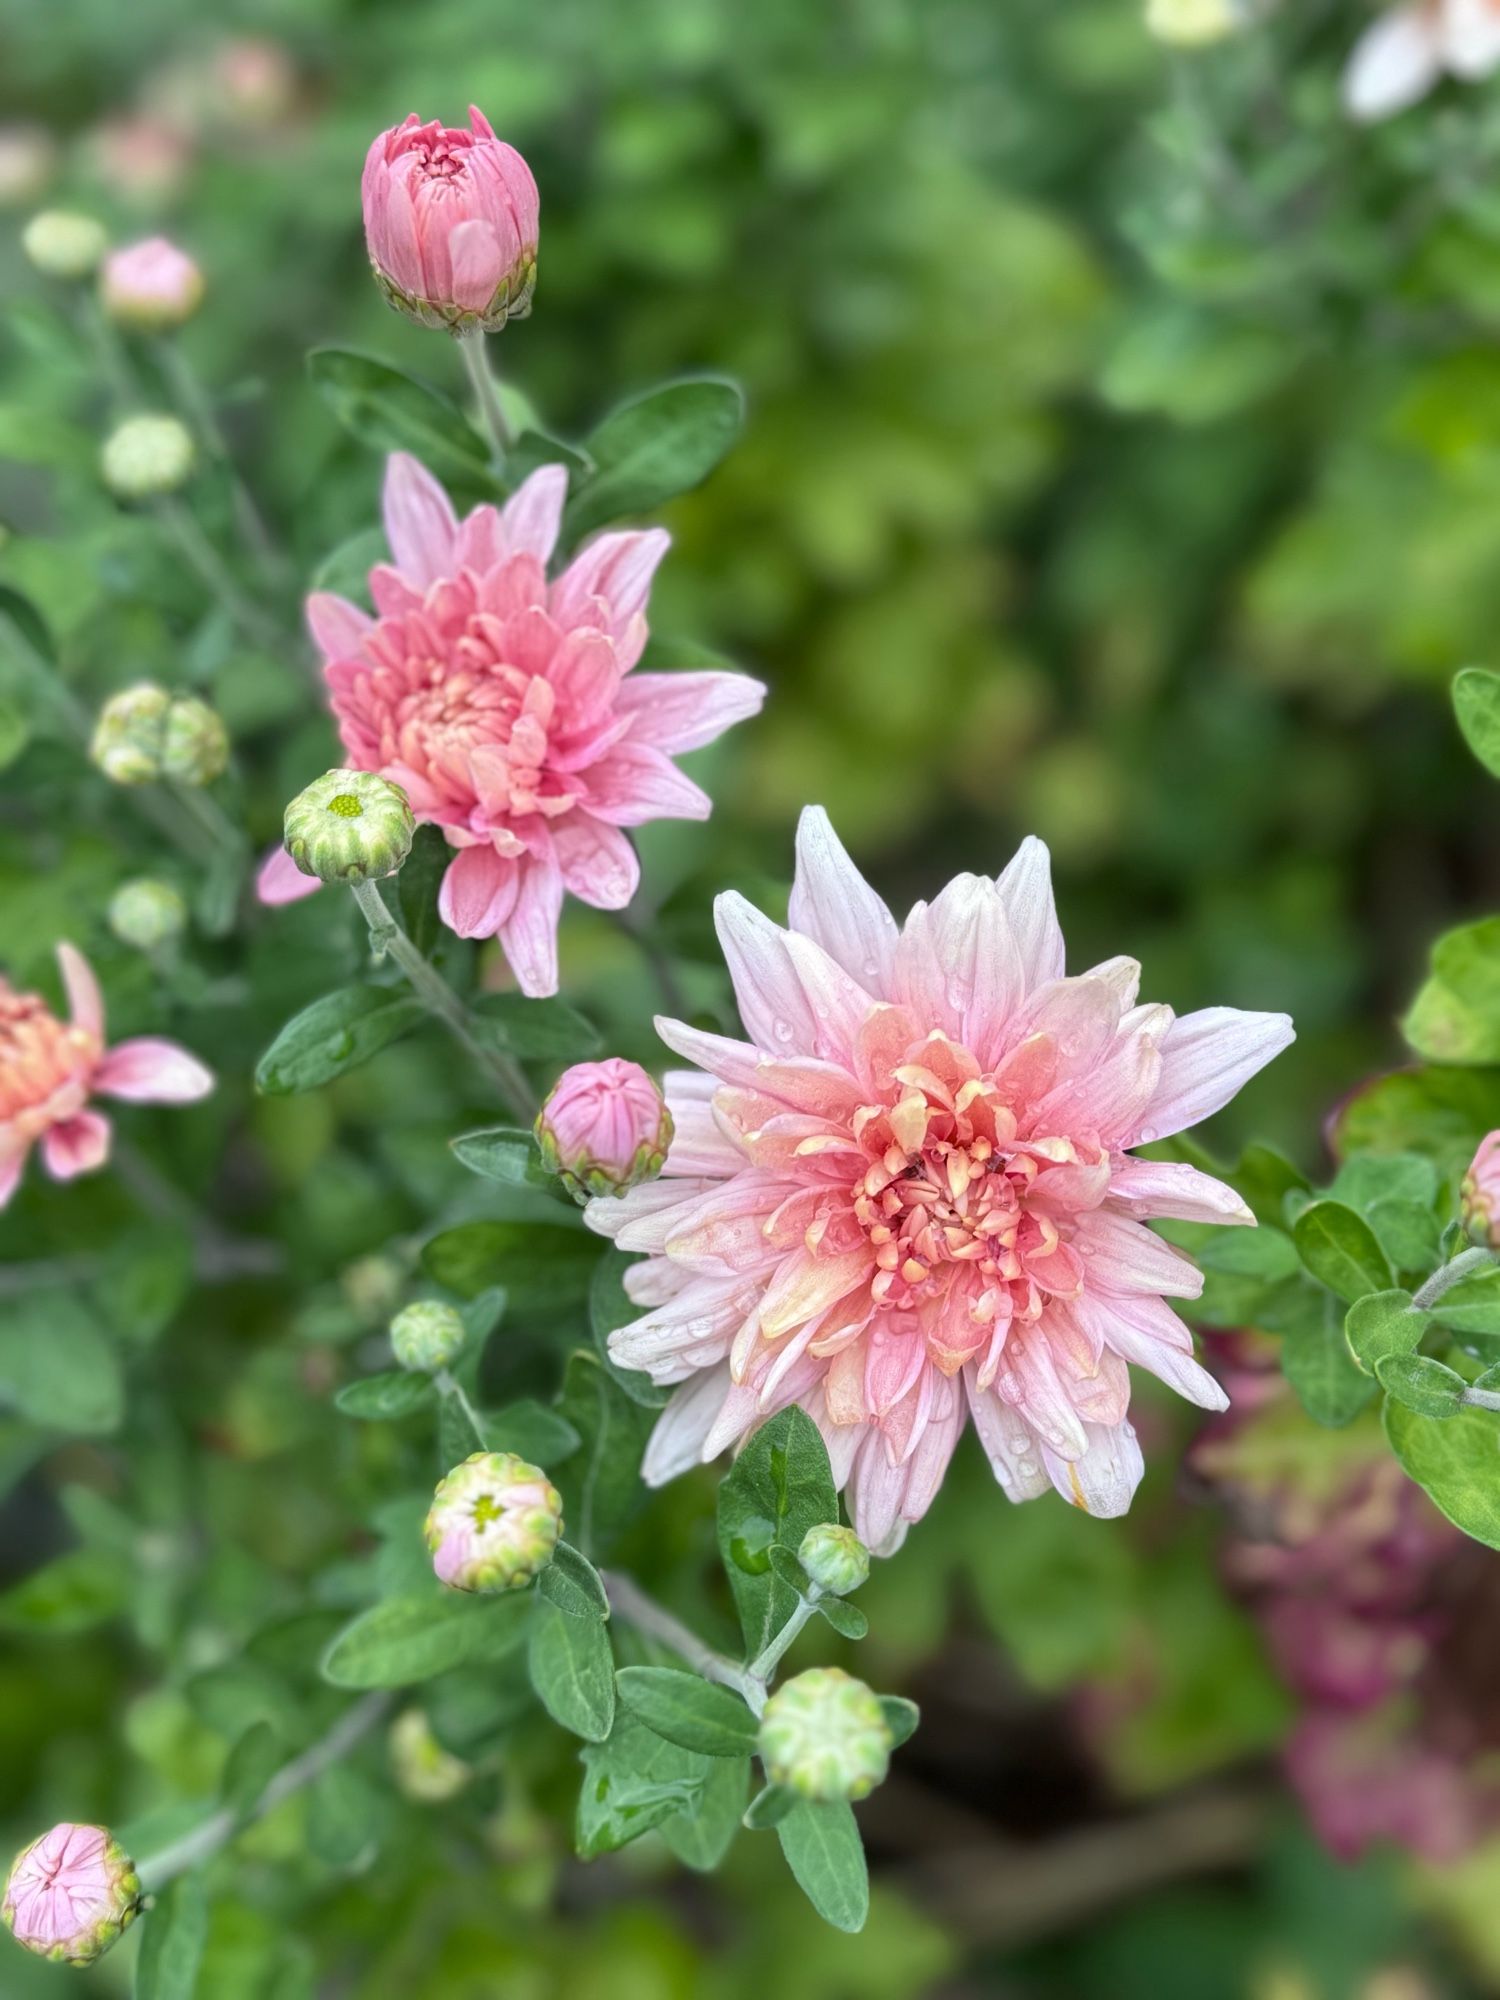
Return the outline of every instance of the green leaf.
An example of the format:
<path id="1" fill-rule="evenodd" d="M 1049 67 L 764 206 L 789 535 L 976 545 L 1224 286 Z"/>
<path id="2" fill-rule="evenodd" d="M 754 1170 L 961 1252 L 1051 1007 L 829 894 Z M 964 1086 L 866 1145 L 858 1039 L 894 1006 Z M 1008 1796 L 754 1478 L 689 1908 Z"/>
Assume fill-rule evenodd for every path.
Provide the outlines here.
<path id="1" fill-rule="evenodd" d="M 311 1853 L 328 1866 L 345 1872 L 373 1859 L 378 1845 L 374 1831 L 382 1815 L 384 1800 L 365 1777 L 345 1764 L 335 1764 L 322 1774 L 309 1790 L 306 1823 L 307 1844 Z"/>
<path id="2" fill-rule="evenodd" d="M 852 1810 L 845 1802 L 815 1803 L 803 1800 L 779 1821 L 776 1828 L 783 1853 L 795 1878 L 820 1916 L 839 1930 L 852 1933 L 862 1929 L 868 1913 L 868 1875 L 862 1842 Z"/>
<path id="3" fill-rule="evenodd" d="M 134 2000 L 195 2000 L 199 1972 L 208 1934 L 208 1907 L 202 1875 L 196 1871 L 181 1875 L 158 1895 L 151 1910 L 141 1920 L 142 1932 L 133 1985 Z"/>
<path id="4" fill-rule="evenodd" d="M 580 1350 L 569 1356 L 559 1408 L 582 1439 L 582 1449 L 557 1469 L 556 1481 L 564 1499 L 564 1516 L 572 1540 L 591 1557 L 605 1557 L 617 1537 L 643 1504 L 647 1494 L 640 1477 L 641 1460 L 654 1422 L 654 1413 L 632 1402 L 616 1384 L 593 1353 Z"/>
<path id="5" fill-rule="evenodd" d="M 1393 1199 L 1374 1202 L 1366 1211 L 1367 1218 L 1394 1270 L 1428 1273 L 1440 1260 L 1440 1232 L 1438 1222 L 1431 1209 L 1412 1201 Z"/>
<path id="6" fill-rule="evenodd" d="M 568 1063 L 596 1053 L 602 1044 L 598 1031 L 585 1017 L 559 998 L 531 999 L 516 993 L 483 994 L 474 1004 L 472 1026 L 477 1038 L 488 1045 L 521 1060 L 542 1063 Z"/>
<path id="7" fill-rule="evenodd" d="M 713 1758 L 703 1776 L 701 1794 L 695 1806 L 667 1817 L 659 1829 L 664 1842 L 684 1865 L 698 1872 L 709 1872 L 718 1867 L 740 1829 L 749 1791 L 751 1766 L 748 1755 L 735 1758 Z"/>
<path id="8" fill-rule="evenodd" d="M 536 1465 L 549 1469 L 579 1450 L 582 1441 L 577 1430 L 560 1412 L 533 1399 L 522 1399 L 496 1412 L 486 1413 L 485 1421 L 487 1449 L 513 1452 Z"/>
<path id="9" fill-rule="evenodd" d="M 701 483 L 730 449 L 743 423 L 744 399 L 737 385 L 723 378 L 701 377 L 673 382 L 628 402 L 607 416 L 585 443 L 595 470 L 575 484 L 564 515 L 564 537 L 572 543 L 604 524 L 642 514 Z"/>
<path id="10" fill-rule="evenodd" d="M 555 1192 L 558 1183 L 542 1166 L 535 1141 L 531 1133 L 513 1127 L 493 1127 L 457 1136 L 449 1141 L 450 1148 L 461 1164 L 480 1177 L 512 1185 L 537 1186 Z"/>
<path id="11" fill-rule="evenodd" d="M 1481 1138 L 1500 1125 L 1500 1071 L 1482 1068 L 1426 1066 L 1402 1070 L 1376 1079 L 1349 1096 L 1335 1119 L 1335 1144 L 1340 1153 L 1415 1151 L 1434 1160 L 1441 1172 L 1456 1172 L 1467 1166 Z"/>
<path id="12" fill-rule="evenodd" d="M 816 1609 L 839 1635 L 851 1641 L 861 1640 L 867 1635 L 869 1627 L 865 1613 L 856 1606 L 840 1598 L 824 1596 L 816 1601 Z"/>
<path id="13" fill-rule="evenodd" d="M 677 1815 L 697 1810 L 715 1762 L 666 1742 L 622 1709 L 607 1741 L 583 1750 L 584 1779 L 580 1790 L 576 1828 L 577 1850 L 584 1859 L 616 1850 Z"/>
<path id="14" fill-rule="evenodd" d="M 1369 1293 L 1390 1288 L 1391 1273 L 1372 1229 L 1356 1211 L 1336 1201 L 1321 1198 L 1304 1208 L 1293 1225 L 1293 1238 L 1305 1270 L 1348 1304 Z"/>
<path id="15" fill-rule="evenodd" d="M 433 1384 L 429 1377 L 418 1372 L 397 1369 L 378 1374 L 347 1384 L 338 1391 L 334 1399 L 336 1407 L 346 1414 L 368 1420 L 390 1420 L 405 1416 L 429 1401 L 433 1393 Z"/>
<path id="16" fill-rule="evenodd" d="M 369 609 L 368 574 L 376 565 L 390 560 L 383 528 L 375 526 L 355 532 L 331 551 L 313 571 L 310 588 L 315 592 L 328 592 L 345 597 Z M 446 843 L 436 828 L 419 827 L 413 845 L 414 853 L 424 831 L 434 833 L 447 853 Z"/>
<path id="17" fill-rule="evenodd" d="M 9 585 L 0 584 L 0 644 L 4 641 L 3 623 L 8 620 L 27 649 L 45 663 L 56 665 L 56 647 L 50 630 L 41 613 L 28 597 Z"/>
<path id="18" fill-rule="evenodd" d="M 743 1816 L 743 1825 L 750 1830 L 763 1830 L 778 1826 L 799 1803 L 798 1795 L 788 1787 L 776 1784 L 767 1784 L 751 1801 Z"/>
<path id="19" fill-rule="evenodd" d="M 311 380 L 340 423 L 362 442 L 381 452 L 399 450 L 411 452 L 438 477 L 490 488 L 493 483 L 486 446 L 456 403 L 431 385 L 363 353 L 331 346 L 314 349 L 306 358 Z"/>
<path id="20" fill-rule="evenodd" d="M 1372 1398 L 1375 1387 L 1357 1366 L 1344 1339 L 1342 1317 L 1333 1300 L 1322 1294 L 1310 1298 L 1307 1309 L 1282 1333 L 1282 1363 L 1284 1374 L 1308 1414 L 1321 1426 L 1337 1428 L 1349 1423 Z"/>
<path id="21" fill-rule="evenodd" d="M 525 1638 L 529 1596 L 468 1596 L 461 1593 L 420 1591 L 388 1598 L 358 1616 L 332 1641 L 321 1662 L 323 1677 L 335 1685 L 355 1689 L 398 1687 L 427 1679 L 464 1664 L 500 1660 L 518 1647 Z"/>
<path id="22" fill-rule="evenodd" d="M 286 1760 L 279 1734 L 269 1721 L 262 1719 L 252 1723 L 235 1742 L 226 1761 L 220 1785 L 220 1800 L 241 1824 L 249 1819 L 271 1780 Z"/>
<path id="23" fill-rule="evenodd" d="M 1298 1274 L 1300 1262 L 1294 1241 L 1279 1227 L 1264 1224 L 1256 1228 L 1214 1229 L 1194 1251 L 1195 1261 L 1206 1270 L 1237 1276 L 1254 1277 L 1271 1284 Z"/>
<path id="24" fill-rule="evenodd" d="M 920 1710 L 916 1703 L 904 1697 L 886 1695 L 879 1697 L 880 1706 L 893 1736 L 893 1747 L 900 1747 L 913 1735 L 920 1721 Z"/>
<path id="25" fill-rule="evenodd" d="M 464 1223 L 430 1239 L 422 1251 L 422 1265 L 430 1277 L 469 1300 L 496 1286 L 503 1287 L 511 1313 L 554 1312 L 583 1304 L 600 1247 L 597 1237 L 561 1225 L 492 1221 Z"/>
<path id="26" fill-rule="evenodd" d="M 1492 776 L 1500 777 L 1500 674 L 1477 668 L 1465 668 L 1456 675 L 1452 684 L 1452 700 L 1461 732 L 1477 759 Z"/>
<path id="27" fill-rule="evenodd" d="M 74 471 L 93 470 L 98 458 L 98 444 L 90 431 L 44 409 L 24 404 L 0 405 L 0 460 L 20 464 L 68 469 Z"/>
<path id="28" fill-rule="evenodd" d="M 1460 927 L 1443 935 L 1432 948 L 1430 976 L 1417 993 L 1401 1029 L 1414 1050 L 1429 1060 L 1447 1064 L 1491 1064 L 1500 1062 L 1500 920 L 1498 916 Z"/>
<path id="29" fill-rule="evenodd" d="M 1500 1419 L 1492 1412 L 1467 1407 L 1448 1420 L 1435 1420 L 1418 1414 L 1390 1396 L 1383 1411 L 1385 1431 L 1395 1453 L 1410 1477 L 1424 1489 L 1443 1514 L 1469 1536 L 1493 1548 L 1500 1548 Z"/>
<path id="30" fill-rule="evenodd" d="M 410 938 L 424 957 L 431 957 L 446 932 L 438 912 L 441 883 L 454 854 L 437 826 L 424 824 L 417 827 L 410 852 L 397 877 L 396 890 L 400 916 Z"/>
<path id="31" fill-rule="evenodd" d="M 284 1026 L 256 1066 L 255 1085 L 263 1094 L 286 1094 L 318 1088 L 374 1057 L 379 1051 L 414 1028 L 425 1018 L 425 1010 L 414 998 L 376 987 L 350 986 L 316 1000 Z"/>
<path id="32" fill-rule="evenodd" d="M 76 1549 L 42 1566 L 0 1594 L 0 1632 L 67 1635 L 89 1630 L 118 1615 L 130 1603 L 133 1587 L 133 1570 L 118 1556 L 96 1548 Z"/>
<path id="33" fill-rule="evenodd" d="M 1438 1195 L 1438 1176 L 1431 1161 L 1417 1153 L 1359 1153 L 1342 1162 L 1328 1192 L 1331 1197 L 1368 1215 L 1375 1205 L 1392 1201 L 1412 1202 L 1430 1210 Z"/>
<path id="34" fill-rule="evenodd" d="M 1345 1318 L 1345 1339 L 1351 1353 L 1364 1374 L 1377 1374 L 1377 1364 L 1390 1356 L 1410 1353 L 1419 1343 L 1429 1322 L 1426 1314 L 1413 1308 L 1411 1295 L 1402 1289 L 1368 1294 L 1349 1308 Z"/>
<path id="35" fill-rule="evenodd" d="M 1491 1267 L 1445 1291 L 1431 1308 L 1431 1318 L 1446 1329 L 1467 1336 L 1500 1336 L 1500 1269 Z"/>
<path id="36" fill-rule="evenodd" d="M 718 1490 L 718 1544 L 740 1615 L 750 1658 L 760 1653 L 795 1609 L 799 1594 L 772 1572 L 770 1550 L 777 1543 L 795 1554 L 810 1527 L 839 1518 L 826 1447 L 815 1424 L 797 1406 L 790 1406 L 761 1427 L 744 1448 Z"/>
<path id="37" fill-rule="evenodd" d="M 0 698 L 0 770 L 6 769 L 18 759 L 29 743 L 31 735 L 31 725 L 28 713 L 16 702 L 8 698 Z"/>
<path id="38" fill-rule="evenodd" d="M 546 1600 L 536 1602 L 529 1639 L 528 1666 L 533 1687 L 547 1710 L 566 1729 L 590 1742 L 601 1742 L 609 1736 L 615 1713 L 614 1663 L 608 1629 L 602 1620 L 571 1616 Z"/>
<path id="39" fill-rule="evenodd" d="M 538 1584 L 541 1595 L 567 1615 L 604 1620 L 610 1616 L 610 1607 L 603 1583 L 597 1570 L 579 1551 L 566 1542 L 558 1542 L 552 1560 L 540 1573 Z"/>
<path id="40" fill-rule="evenodd" d="M 7 1302 L 0 1316 L 0 1405 L 8 1405 L 35 1424 L 70 1435 L 104 1435 L 118 1428 L 124 1413 L 124 1384 L 117 1352 L 86 1307 L 63 1291 L 33 1292 Z"/>
<path id="41" fill-rule="evenodd" d="M 623 1285 L 624 1272 L 641 1260 L 610 1245 L 595 1265 L 589 1293 L 590 1322 L 599 1358 L 611 1377 L 632 1401 L 654 1411 L 664 1407 L 670 1391 L 656 1385 L 644 1371 L 620 1367 L 608 1354 L 609 1333 L 636 1320 L 642 1309 L 631 1301 Z"/>
<path id="42" fill-rule="evenodd" d="M 1465 1380 L 1457 1372 L 1434 1358 L 1416 1353 L 1388 1354 L 1376 1362 L 1374 1372 L 1381 1385 L 1399 1402 L 1420 1416 L 1440 1421 L 1449 1419 L 1458 1414 L 1464 1406 Z"/>
<path id="43" fill-rule="evenodd" d="M 686 1749 L 715 1758 L 744 1756 L 755 1749 L 759 1727 L 745 1702 L 726 1687 L 707 1681 L 695 1673 L 667 1667 L 635 1666 L 621 1669 L 615 1678 L 620 1697 L 629 1709 L 655 1733 Z"/>

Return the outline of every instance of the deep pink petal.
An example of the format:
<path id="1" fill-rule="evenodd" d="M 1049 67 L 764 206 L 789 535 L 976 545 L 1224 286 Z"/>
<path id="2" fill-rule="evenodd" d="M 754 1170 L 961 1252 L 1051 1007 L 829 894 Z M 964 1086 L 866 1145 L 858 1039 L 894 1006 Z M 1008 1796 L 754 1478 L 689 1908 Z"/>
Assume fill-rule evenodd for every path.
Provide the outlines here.
<path id="1" fill-rule="evenodd" d="M 383 515 L 387 538 L 396 566 L 407 581 L 424 589 L 452 572 L 457 536 L 457 521 L 445 491 L 435 477 L 411 455 L 400 451 L 389 458 L 383 496 Z"/>
<path id="2" fill-rule="evenodd" d="M 95 1170 L 102 1166 L 108 1157 L 111 1129 L 108 1119 L 96 1112 L 85 1110 L 49 1128 L 42 1138 L 41 1147 L 46 1168 L 53 1178 L 64 1181 Z"/>
<path id="3" fill-rule="evenodd" d="M 439 913 L 443 922 L 460 937 L 484 937 L 494 936 L 513 912 L 520 885 L 519 864 L 513 859 L 499 855 L 489 842 L 461 849 L 445 872 L 439 895 Z"/>
<path id="4" fill-rule="evenodd" d="M 640 868 L 634 848 L 622 833 L 580 811 L 553 825 L 553 844 L 566 889 L 592 907 L 609 910 L 623 909 L 630 903 L 639 884 Z"/>
<path id="5" fill-rule="evenodd" d="M 515 260 L 520 244 L 502 241 L 491 221 L 472 218 L 457 224 L 448 239 L 451 268 L 451 300 L 469 311 L 482 312 L 488 305 L 501 281 Z"/>
<path id="6" fill-rule="evenodd" d="M 532 998 L 554 995 L 558 986 L 557 931 L 563 893 L 563 878 L 556 862 L 530 858 L 521 864 L 521 883 L 513 911 L 500 928 L 501 943 L 523 993 Z"/>
<path id="7" fill-rule="evenodd" d="M 316 592 L 307 597 L 306 616 L 312 636 L 327 660 L 353 657 L 359 655 L 364 637 L 373 628 L 374 620 L 359 607 L 334 593 Z"/>
<path id="8" fill-rule="evenodd" d="M 263 904 L 277 906 L 299 900 L 321 889 L 324 885 L 317 877 L 306 874 L 297 865 L 283 847 L 278 846 L 267 855 L 257 875 L 257 898 Z"/>

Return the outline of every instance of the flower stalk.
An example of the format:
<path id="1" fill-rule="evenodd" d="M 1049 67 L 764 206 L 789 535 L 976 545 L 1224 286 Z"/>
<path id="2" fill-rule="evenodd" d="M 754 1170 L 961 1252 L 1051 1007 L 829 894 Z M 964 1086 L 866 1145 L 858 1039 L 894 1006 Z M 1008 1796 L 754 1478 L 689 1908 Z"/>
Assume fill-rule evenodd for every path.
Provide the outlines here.
<path id="1" fill-rule="evenodd" d="M 503 476 L 508 453 L 514 440 L 489 363 L 484 332 L 476 330 L 458 336 L 458 345 L 490 438 L 495 470 Z"/>
<path id="2" fill-rule="evenodd" d="M 1483 1245 L 1465 1249 L 1436 1271 L 1415 1294 L 1412 1302 L 1414 1310 L 1430 1310 L 1453 1286 L 1495 1262 L 1493 1251 Z"/>

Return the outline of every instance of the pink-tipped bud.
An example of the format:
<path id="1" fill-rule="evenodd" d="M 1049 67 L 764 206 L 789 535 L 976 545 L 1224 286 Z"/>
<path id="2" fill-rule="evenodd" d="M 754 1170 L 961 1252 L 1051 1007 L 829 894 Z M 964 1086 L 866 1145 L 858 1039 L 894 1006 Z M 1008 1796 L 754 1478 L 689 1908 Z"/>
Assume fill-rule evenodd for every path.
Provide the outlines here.
<path id="1" fill-rule="evenodd" d="M 410 319 L 459 334 L 496 330 L 529 312 L 535 280 L 540 200 L 534 179 L 521 154 L 497 138 L 483 114 L 471 106 L 471 130 L 423 123 L 412 113 L 402 125 L 381 134 L 370 147 L 361 183 L 367 243 L 376 278 L 388 302 Z"/>
<path id="2" fill-rule="evenodd" d="M 62 1822 L 21 1851 L 10 1870 L 0 1915 L 19 1943 L 37 1955 L 60 1962 L 87 1966 L 109 1948 L 134 1918 L 140 1906 L 141 1886 L 133 1863 L 104 1827 Z"/>
<path id="3" fill-rule="evenodd" d="M 478 1452 L 457 1466 L 439 1483 L 425 1523 L 425 1539 L 437 1578 L 453 1589 L 485 1593 L 501 1592 L 525 1586 L 552 1558 L 561 1528 L 561 1498 L 542 1470 L 509 1452 Z"/>
<path id="4" fill-rule="evenodd" d="M 642 1067 L 617 1057 L 578 1064 L 565 1071 L 543 1104 L 533 1128 L 544 1162 L 580 1203 L 597 1196 L 618 1194 L 661 1171 L 673 1136 L 673 1122 L 658 1085 Z"/>
<path id="5" fill-rule="evenodd" d="M 204 277 L 194 260 L 164 237 L 159 236 L 113 251 L 104 262 L 101 279 L 101 296 L 107 312 L 118 323 L 147 332 L 162 332 L 183 325 L 196 311 L 204 295 Z"/>
<path id="6" fill-rule="evenodd" d="M 1500 1129 L 1488 1134 L 1478 1148 L 1461 1184 L 1460 1209 L 1463 1225 L 1468 1235 L 1477 1244 L 1500 1250 Z"/>

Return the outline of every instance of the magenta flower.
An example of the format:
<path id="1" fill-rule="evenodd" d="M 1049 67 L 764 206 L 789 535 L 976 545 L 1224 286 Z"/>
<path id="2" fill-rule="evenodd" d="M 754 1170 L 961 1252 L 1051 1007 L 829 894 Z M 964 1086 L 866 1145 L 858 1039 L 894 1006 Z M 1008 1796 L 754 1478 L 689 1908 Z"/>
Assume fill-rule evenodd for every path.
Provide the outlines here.
<path id="1" fill-rule="evenodd" d="M 1233 1190 L 1187 1166 L 1131 1159 L 1127 1150 L 1205 1119 L 1293 1037 L 1287 1017 L 1213 1009 L 1177 1019 L 1167 1006 L 1136 1006 L 1138 965 L 1119 958 L 1067 979 L 1044 845 L 1028 839 L 998 881 L 964 875 L 898 925 L 846 856 L 821 808 L 803 815 L 787 931 L 734 894 L 719 898 L 716 918 L 749 1042 L 659 1020 L 661 1038 L 700 1069 L 665 1079 L 677 1133 L 661 1180 L 589 1206 L 588 1221 L 624 1249 L 649 1254 L 624 1280 L 643 1316 L 611 1334 L 613 1359 L 680 1387 L 654 1431 L 643 1472 L 655 1484 L 735 1443 L 773 1411 L 796 1401 L 818 1422 L 860 1538 L 887 1553 L 931 1503 L 969 1413 L 1008 1497 L 1028 1500 L 1052 1485 L 1076 1505 L 1103 1516 L 1126 1510 L 1143 1467 L 1128 1413 L 1130 1361 L 1149 1368 L 1191 1400 L 1219 1409 L 1223 1392 L 1192 1358 L 1192 1337 L 1164 1300 L 1198 1295 L 1201 1274 L 1142 1223 L 1154 1215 L 1239 1224 L 1254 1220 Z"/>
<path id="2" fill-rule="evenodd" d="M 581 1202 L 593 1194 L 619 1193 L 661 1170 L 672 1135 L 672 1120 L 658 1085 L 640 1065 L 617 1058 L 574 1064 L 558 1079 L 536 1118 L 535 1133 L 544 1162 Z"/>
<path id="3" fill-rule="evenodd" d="M 529 311 L 535 275 L 540 196 L 523 156 L 496 137 L 483 113 L 471 106 L 469 130 L 422 123 L 415 114 L 377 137 L 369 149 L 361 183 L 367 243 L 377 280 L 392 306 L 421 323 L 457 331 L 494 330 Z"/>
<path id="4" fill-rule="evenodd" d="M 498 936 L 523 991 L 536 997 L 557 991 L 557 926 L 564 889 L 597 908 L 624 908 L 639 882 L 638 862 L 623 829 L 657 818 L 707 818 L 711 801 L 670 760 L 759 710 L 765 689 L 749 677 L 723 672 L 632 673 L 647 641 L 645 610 L 652 576 L 670 541 L 662 529 L 601 534 L 550 584 L 545 571 L 557 537 L 568 475 L 556 465 L 536 470 L 501 510 L 484 504 L 459 523 L 441 486 L 414 458 L 398 453 L 389 462 L 384 495 L 384 526 L 395 563 L 370 572 L 376 619 L 339 597 L 315 593 L 307 603 L 348 765 L 383 775 L 404 789 L 419 820 L 435 822 L 458 852 L 443 881 L 440 909 L 445 922 L 462 937 Z M 284 902 L 318 888 L 279 850 L 261 871 L 261 899 Z"/>
<path id="5" fill-rule="evenodd" d="M 137 1102 L 181 1103 L 195 1100 L 213 1089 L 213 1076 L 194 1056 L 170 1041 L 152 1037 L 136 1038 L 105 1049 L 103 1003 L 95 976 L 81 954 L 70 944 L 60 943 L 57 954 L 71 1010 L 71 1022 L 58 1021 L 40 995 L 17 992 L 0 979 L 0 1208 L 10 1202 L 33 1144 L 40 1142 L 46 1169 L 57 1180 L 67 1180 L 100 1167 L 109 1155 L 110 1120 L 88 1106 L 91 1096 L 102 1095 Z"/>
<path id="6" fill-rule="evenodd" d="M 136 1914 L 140 1899 L 140 1884 L 131 1861 L 104 1827 L 62 1822 L 24 1849 L 12 1866 L 0 1908 L 0 1916 L 20 1944 L 40 1956 L 77 1965 L 89 1964 L 111 1945 Z"/>

